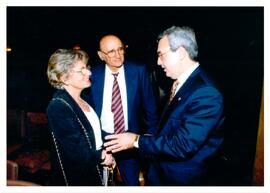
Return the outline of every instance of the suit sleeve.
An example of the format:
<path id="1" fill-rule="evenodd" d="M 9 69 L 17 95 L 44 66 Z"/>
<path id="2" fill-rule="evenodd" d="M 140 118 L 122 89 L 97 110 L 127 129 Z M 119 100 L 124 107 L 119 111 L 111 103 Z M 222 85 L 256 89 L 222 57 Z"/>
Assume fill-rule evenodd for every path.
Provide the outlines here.
<path id="1" fill-rule="evenodd" d="M 86 140 L 81 127 L 77 120 L 76 116 L 74 114 L 67 106 L 62 103 L 58 101 L 54 101 L 50 103 L 47 109 L 47 113 L 50 129 L 53 131 L 58 144 L 69 159 L 74 161 L 78 161 L 83 164 L 91 163 L 96 164 L 100 162 L 101 154 L 101 150 L 95 150 L 94 148 L 90 149 L 89 145 Z"/>
<path id="2" fill-rule="evenodd" d="M 170 116 L 165 125 L 167 132 L 161 132 L 166 134 L 164 134 L 153 137 L 145 136 L 141 136 L 139 142 L 139 149 L 143 152 L 161 158 L 183 159 L 187 159 L 193 156 L 207 141 L 209 137 L 211 132 L 216 129 L 220 121 L 223 117 L 223 100 L 221 95 L 215 88 L 211 87 L 205 87 L 197 90 L 191 95 L 185 111 L 177 114 L 177 106 L 175 112 Z"/>

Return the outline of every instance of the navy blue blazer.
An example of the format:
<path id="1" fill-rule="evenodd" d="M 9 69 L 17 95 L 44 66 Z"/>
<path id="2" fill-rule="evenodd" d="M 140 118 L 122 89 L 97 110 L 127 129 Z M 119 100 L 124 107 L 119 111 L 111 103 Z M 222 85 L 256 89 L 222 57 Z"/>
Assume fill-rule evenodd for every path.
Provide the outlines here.
<path id="1" fill-rule="evenodd" d="M 51 100 L 47 108 L 48 121 L 50 130 L 54 133 L 61 159 L 67 179 L 69 185 L 101 185 L 100 175 L 99 174 L 96 166 L 100 163 L 101 155 L 101 150 L 95 150 L 95 139 L 92 127 L 87 118 L 81 109 L 71 96 L 64 90 L 57 90 L 53 97 L 54 98 L 59 98 L 63 99 L 72 107 L 73 111 L 70 108 L 65 102 L 58 100 Z M 52 148 L 51 160 L 52 168 L 52 185 L 66 185 L 64 179 L 55 148 Z M 80 120 L 88 135 L 92 148 L 89 145 L 78 119 Z M 52 146 L 55 147 L 54 143 Z"/>
<path id="2" fill-rule="evenodd" d="M 148 175 L 150 185 L 200 185 L 200 180 L 206 169 L 206 162 L 219 148 L 223 140 L 223 131 L 222 126 L 224 121 L 223 110 L 223 98 L 220 92 L 218 91 L 202 69 L 199 66 L 190 76 L 176 94 L 170 105 L 165 107 L 159 124 L 158 133 L 155 137 L 141 136 L 139 140 L 139 150 L 144 154 L 146 154 L 153 158 L 151 164 Z"/>
<path id="3" fill-rule="evenodd" d="M 128 115 L 128 123 L 129 131 L 135 133 L 148 133 L 152 134 L 155 133 L 158 120 L 157 114 L 157 110 L 156 97 L 154 94 L 153 86 L 150 81 L 149 77 L 149 73 L 147 73 L 145 66 L 136 64 L 131 62 L 125 62 L 123 67 L 124 67 L 125 78 L 126 82 L 127 101 Z M 105 64 L 101 64 L 96 66 L 91 69 L 92 73 L 91 82 L 92 80 L 92 85 L 90 88 L 91 92 L 91 96 L 90 103 L 94 108 L 99 117 L 101 117 L 101 114 L 103 102 L 103 95 L 105 75 Z"/>

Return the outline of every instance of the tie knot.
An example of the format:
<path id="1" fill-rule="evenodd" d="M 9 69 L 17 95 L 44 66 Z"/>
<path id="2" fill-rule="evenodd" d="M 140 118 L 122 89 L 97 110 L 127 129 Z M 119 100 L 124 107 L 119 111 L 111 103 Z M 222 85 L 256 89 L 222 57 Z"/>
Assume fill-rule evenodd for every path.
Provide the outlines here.
<path id="1" fill-rule="evenodd" d="M 115 80 L 119 74 L 118 72 L 116 73 L 112 73 L 112 75 L 114 76 Z"/>
<path id="2" fill-rule="evenodd" d="M 177 80 L 175 80 L 173 84 L 173 88 L 177 89 L 175 88 L 178 86 L 179 82 L 178 80 Z"/>

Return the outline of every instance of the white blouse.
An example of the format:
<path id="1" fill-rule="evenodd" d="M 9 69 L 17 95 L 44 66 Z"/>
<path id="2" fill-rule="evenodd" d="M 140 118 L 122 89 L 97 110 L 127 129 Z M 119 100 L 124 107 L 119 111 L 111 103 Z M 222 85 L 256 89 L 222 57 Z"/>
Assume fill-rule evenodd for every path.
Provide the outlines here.
<path id="1" fill-rule="evenodd" d="M 88 105 L 90 110 L 90 112 L 88 112 L 84 111 L 84 113 L 89 121 L 93 129 L 95 137 L 96 147 L 97 150 L 101 149 L 103 143 L 102 141 L 101 130 L 100 121 L 97 115 L 90 105 Z"/>

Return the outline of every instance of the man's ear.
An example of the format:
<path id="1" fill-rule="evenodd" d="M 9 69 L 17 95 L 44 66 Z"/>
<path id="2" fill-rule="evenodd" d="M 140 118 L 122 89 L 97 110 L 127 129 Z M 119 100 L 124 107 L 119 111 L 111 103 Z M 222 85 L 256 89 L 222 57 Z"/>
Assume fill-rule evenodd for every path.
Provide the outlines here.
<path id="1" fill-rule="evenodd" d="M 187 55 L 187 52 L 185 48 L 181 47 L 180 48 L 179 47 L 177 51 L 179 52 L 179 56 L 182 61 Z"/>
<path id="2" fill-rule="evenodd" d="M 100 51 L 97 52 L 97 53 L 100 59 L 100 60 L 104 61 L 104 57 L 102 52 Z"/>

